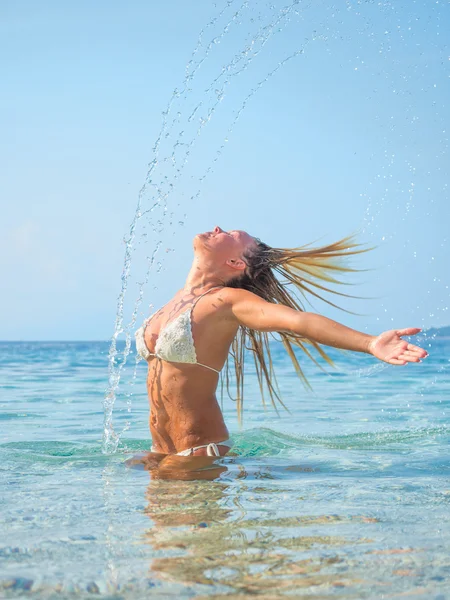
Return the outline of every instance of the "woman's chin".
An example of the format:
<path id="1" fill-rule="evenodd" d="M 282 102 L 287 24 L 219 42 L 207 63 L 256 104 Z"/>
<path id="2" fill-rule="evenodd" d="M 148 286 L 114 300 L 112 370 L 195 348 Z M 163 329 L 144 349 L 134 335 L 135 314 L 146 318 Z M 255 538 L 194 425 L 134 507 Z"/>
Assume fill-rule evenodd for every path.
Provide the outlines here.
<path id="1" fill-rule="evenodd" d="M 206 247 L 208 238 L 207 234 L 203 233 L 198 233 L 200 234 L 196 234 L 193 240 L 193 249 L 195 253 L 204 251 Z"/>
<path id="2" fill-rule="evenodd" d="M 193 242 L 194 249 L 198 249 L 207 247 L 211 234 L 208 232 L 204 232 L 206 233 L 200 233 L 195 236 Z"/>

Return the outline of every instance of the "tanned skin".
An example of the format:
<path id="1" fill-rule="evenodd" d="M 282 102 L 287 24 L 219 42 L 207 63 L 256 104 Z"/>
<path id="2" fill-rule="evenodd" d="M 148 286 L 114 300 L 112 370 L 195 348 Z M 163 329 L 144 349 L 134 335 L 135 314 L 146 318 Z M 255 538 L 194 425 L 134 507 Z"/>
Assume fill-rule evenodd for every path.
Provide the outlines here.
<path id="1" fill-rule="evenodd" d="M 192 314 L 192 329 L 198 361 L 221 371 L 226 361 L 230 346 L 240 325 L 256 330 L 268 332 L 284 331 L 295 333 L 324 345 L 371 354 L 379 360 L 395 365 L 420 362 L 428 354 L 424 350 L 401 338 L 419 333 L 419 327 L 387 331 L 377 336 L 362 333 L 318 314 L 297 311 L 288 307 L 267 302 L 249 291 L 226 287 L 226 282 L 243 274 L 247 266 L 244 258 L 255 246 L 255 238 L 243 231 L 225 231 L 216 226 L 212 231 L 197 235 L 194 239 L 194 260 L 184 286 L 150 321 L 145 331 L 145 341 L 150 352 L 155 352 L 155 344 L 162 329 L 182 312 L 190 308 L 198 296 L 216 287 L 197 303 Z M 170 455 L 195 446 L 226 440 L 229 436 L 216 396 L 219 377 L 217 373 L 196 364 L 170 363 L 152 356 L 148 361 L 147 387 L 150 405 L 150 430 L 153 444 L 159 455 Z M 206 456 L 206 448 L 195 451 L 196 456 Z M 218 446 L 221 454 L 226 454 L 227 448 Z"/>

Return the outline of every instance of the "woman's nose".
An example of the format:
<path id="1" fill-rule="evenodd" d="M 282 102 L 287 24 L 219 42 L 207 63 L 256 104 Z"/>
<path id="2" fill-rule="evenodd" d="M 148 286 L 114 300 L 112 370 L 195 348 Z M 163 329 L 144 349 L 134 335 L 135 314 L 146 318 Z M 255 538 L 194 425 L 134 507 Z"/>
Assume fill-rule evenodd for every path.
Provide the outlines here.
<path id="1" fill-rule="evenodd" d="M 215 226 L 214 231 L 214 233 L 219 233 L 223 231 L 219 226 Z"/>

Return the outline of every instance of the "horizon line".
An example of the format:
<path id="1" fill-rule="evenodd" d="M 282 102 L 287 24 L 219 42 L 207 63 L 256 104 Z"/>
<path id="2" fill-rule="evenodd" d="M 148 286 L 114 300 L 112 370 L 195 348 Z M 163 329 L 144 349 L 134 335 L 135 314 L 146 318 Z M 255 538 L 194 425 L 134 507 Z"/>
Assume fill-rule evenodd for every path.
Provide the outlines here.
<path id="1" fill-rule="evenodd" d="M 20 339 L 4 340 L 0 339 L 0 344 L 15 343 L 90 343 L 94 342 L 103 343 L 107 343 L 111 341 L 111 337 L 106 339 Z M 441 326 L 423 328 L 420 333 L 423 333 L 432 330 L 438 330 L 443 329 L 450 328 L 450 324 Z M 117 342 L 125 342 L 125 340 L 118 339 Z"/>

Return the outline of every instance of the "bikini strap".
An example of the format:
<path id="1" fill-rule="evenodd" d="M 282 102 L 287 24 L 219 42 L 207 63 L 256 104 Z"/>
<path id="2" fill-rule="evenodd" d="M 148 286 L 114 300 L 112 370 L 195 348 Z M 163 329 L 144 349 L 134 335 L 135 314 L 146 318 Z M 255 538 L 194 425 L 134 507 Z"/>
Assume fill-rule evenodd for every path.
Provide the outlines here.
<path id="1" fill-rule="evenodd" d="M 193 309 L 201 298 L 209 293 L 213 290 L 222 288 L 224 286 L 214 286 L 199 296 L 194 302 L 191 308 L 191 310 Z"/>
<path id="2" fill-rule="evenodd" d="M 206 295 L 213 290 L 220 288 L 224 286 L 216 286 L 211 288 L 199 296 L 195 301 L 190 309 L 191 315 L 194 308 L 198 302 L 202 297 Z M 196 365 L 197 364 L 206 368 L 220 375 L 220 371 L 214 368 L 204 364 L 197 361 Z M 192 334 L 192 323 L 190 321 L 191 332 L 191 336 Z"/>
<path id="3" fill-rule="evenodd" d="M 220 375 L 220 371 L 214 368 L 209 366 L 202 363 L 197 362 L 196 364 L 200 366 L 202 366 Z"/>
<path id="4" fill-rule="evenodd" d="M 148 325 L 151 320 L 156 314 L 159 311 L 154 311 L 150 316 L 145 319 L 142 326 L 143 327 L 143 331 L 145 334 L 145 331 Z"/>

